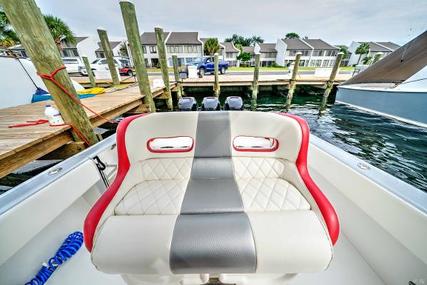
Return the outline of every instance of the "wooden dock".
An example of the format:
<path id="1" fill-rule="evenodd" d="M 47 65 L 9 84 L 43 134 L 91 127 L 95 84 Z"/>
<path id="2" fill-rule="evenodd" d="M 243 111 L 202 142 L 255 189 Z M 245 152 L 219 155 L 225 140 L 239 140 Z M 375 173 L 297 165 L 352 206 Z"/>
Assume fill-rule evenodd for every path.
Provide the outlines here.
<path id="1" fill-rule="evenodd" d="M 45 119 L 44 110 L 44 105 L 49 104 L 55 105 L 53 101 L 45 101 L 36 103 L 7 108 L 5 109 L 0 109 L 0 178 L 12 172 L 20 167 L 49 153 L 67 144 L 73 142 L 69 126 L 52 127 L 47 124 L 43 124 L 16 128 L 9 128 L 10 125 L 25 123 L 28 121 L 35 121 L 41 119 Z M 139 92 L 138 87 L 130 87 L 124 89 L 95 96 L 90 98 L 82 99 L 83 103 L 108 119 L 112 119 L 137 108 L 143 104 L 143 97 Z M 98 126 L 106 122 L 88 111 L 86 111 L 94 127 Z M 158 88 L 153 91 L 153 96 L 160 97 L 163 93 L 163 88 Z"/>
<path id="2" fill-rule="evenodd" d="M 221 86 L 251 86 L 253 82 L 253 75 L 248 75 L 244 74 L 240 75 L 226 75 L 219 75 L 219 82 Z M 264 75 L 260 74 L 258 83 L 260 86 L 283 85 L 288 85 L 290 80 L 290 75 L 285 74 L 281 75 Z M 329 77 L 317 77 L 313 75 L 298 75 L 296 83 L 298 85 L 302 85 L 323 86 L 328 81 Z M 194 78 L 184 79 L 182 85 L 185 87 L 195 87 L 214 86 L 214 76 L 207 75 L 202 78 Z M 335 80 L 335 84 L 339 84 L 349 79 L 352 76 L 349 74 L 339 74 Z"/>
<path id="3" fill-rule="evenodd" d="M 219 75 L 219 82 L 221 86 L 251 86 L 253 81 L 253 74 L 232 75 L 226 74 L 224 75 Z M 272 75 L 264 75 L 261 73 L 259 77 L 259 86 L 284 85 L 289 85 L 290 78 L 290 74 Z M 183 79 L 182 85 L 185 87 L 206 87 L 214 85 L 214 76 L 209 74 L 201 78 L 191 78 Z M 329 77 L 320 77 L 312 75 L 306 75 L 302 74 L 297 76 L 297 85 L 302 85 L 323 86 L 328 81 Z M 339 84 L 351 78 L 351 74 L 338 74 L 334 82 L 335 85 Z M 72 79 L 84 86 L 89 88 L 90 84 L 88 77 L 73 77 Z M 111 86 L 111 80 L 96 80 L 98 86 Z M 123 84 L 128 84 L 136 82 L 133 77 L 129 78 L 125 78 L 120 82 Z M 150 76 L 151 81 L 156 78 L 161 78 L 160 74 L 157 76 Z M 174 83 L 174 78 L 170 75 L 170 81 Z"/>

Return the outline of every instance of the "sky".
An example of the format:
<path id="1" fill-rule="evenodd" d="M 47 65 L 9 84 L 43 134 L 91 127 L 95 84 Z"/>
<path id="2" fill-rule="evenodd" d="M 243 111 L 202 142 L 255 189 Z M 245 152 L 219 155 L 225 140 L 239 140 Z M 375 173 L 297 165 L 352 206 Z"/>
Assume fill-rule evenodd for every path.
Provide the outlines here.
<path id="1" fill-rule="evenodd" d="M 427 0 L 298 0 L 294 1 L 284 0 L 262 0 L 258 1 L 244 0 L 134 0 L 139 24 L 140 32 L 153 31 L 155 26 L 160 26 L 166 31 L 198 31 L 200 37 L 217 37 L 221 40 L 235 33 L 245 36 L 259 35 L 267 42 L 275 42 L 289 32 L 295 32 L 302 36 L 307 36 L 311 38 L 320 38 L 332 44 L 343 44 L 348 45 L 353 41 L 392 41 L 401 45 L 427 30 Z M 68 24 L 76 36 L 85 36 L 96 35 L 96 29 L 101 27 L 107 30 L 111 41 L 126 38 L 118 0 L 36 0 L 42 12 L 60 17 Z"/>

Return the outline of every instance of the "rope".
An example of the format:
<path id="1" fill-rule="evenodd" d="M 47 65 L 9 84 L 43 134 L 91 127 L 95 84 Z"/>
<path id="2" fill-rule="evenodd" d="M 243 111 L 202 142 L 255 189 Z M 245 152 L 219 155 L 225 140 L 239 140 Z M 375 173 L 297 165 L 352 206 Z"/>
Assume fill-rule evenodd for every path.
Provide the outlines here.
<path id="1" fill-rule="evenodd" d="M 83 243 L 83 235 L 80 231 L 76 231 L 68 236 L 53 257 L 48 260 L 47 264 L 44 264 L 33 279 L 24 284 L 26 285 L 40 285 L 45 284 L 57 268 L 70 258 L 79 250 Z"/>
<path id="2" fill-rule="evenodd" d="M 94 110 L 84 104 L 75 96 L 71 93 L 59 82 L 55 79 L 56 74 L 60 71 L 65 69 L 66 67 L 63 65 L 52 72 L 52 73 L 48 74 L 36 73 L 42 78 L 50 81 L 53 83 L 72 99 L 75 103 L 81 106 L 91 112 L 98 117 L 99 117 L 105 120 L 106 122 L 115 123 L 115 122 L 103 116 Z"/>

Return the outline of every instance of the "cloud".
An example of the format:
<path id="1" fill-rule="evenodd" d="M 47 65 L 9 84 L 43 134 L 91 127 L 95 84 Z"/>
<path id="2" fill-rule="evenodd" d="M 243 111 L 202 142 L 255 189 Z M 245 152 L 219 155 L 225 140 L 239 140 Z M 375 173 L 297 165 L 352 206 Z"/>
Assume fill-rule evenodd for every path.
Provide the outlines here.
<path id="1" fill-rule="evenodd" d="M 393 41 L 403 44 L 427 29 L 427 0 L 421 0 L 302 0 L 294 1 L 272 0 L 255 1 L 239 0 L 218 0 L 214 1 L 188 0 L 161 0 L 157 1 L 141 0 L 133 0 L 136 6 L 140 31 L 153 31 L 154 27 L 159 25 L 168 31 L 199 31 L 202 36 L 216 36 L 222 39 L 236 33 L 247 36 L 254 35 L 261 35 L 266 41 L 275 42 L 278 37 L 282 37 L 288 32 L 296 32 L 303 36 L 323 39 L 335 44 L 349 44 L 352 40 L 367 41 L 371 40 L 380 41 Z M 125 34 L 118 0 L 36 0 L 43 13 L 56 15 L 66 21 L 77 35 L 96 35 L 96 28 L 101 26 L 108 30 L 111 39 L 124 38 Z"/>

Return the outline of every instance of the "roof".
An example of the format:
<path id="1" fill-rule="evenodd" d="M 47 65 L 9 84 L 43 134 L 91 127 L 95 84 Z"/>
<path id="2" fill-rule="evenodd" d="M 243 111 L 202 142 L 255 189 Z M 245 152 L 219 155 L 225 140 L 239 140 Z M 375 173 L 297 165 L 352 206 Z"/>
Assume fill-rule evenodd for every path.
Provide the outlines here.
<path id="1" fill-rule="evenodd" d="M 75 39 L 75 43 L 70 43 L 70 42 L 65 40 L 61 40 L 61 46 L 64 48 L 75 48 L 77 44 L 88 38 L 89 37 L 81 36 L 83 37 L 77 36 L 75 36 L 74 39 Z"/>
<path id="2" fill-rule="evenodd" d="M 122 43 L 121 41 L 110 41 L 109 44 L 110 42 L 111 49 L 113 49 Z M 103 51 L 103 49 L 100 42 L 96 43 L 98 44 L 99 48 L 95 50 L 95 52 L 99 52 Z"/>
<path id="3" fill-rule="evenodd" d="M 392 51 L 390 49 L 378 44 L 374 42 L 366 42 L 369 44 L 369 48 L 370 52 L 388 52 Z M 357 42 L 360 44 L 365 43 L 363 42 Z"/>
<path id="4" fill-rule="evenodd" d="M 376 43 L 384 46 L 392 50 L 393 51 L 401 47 L 399 45 L 392 42 L 376 42 Z"/>
<path id="5" fill-rule="evenodd" d="M 240 50 L 234 46 L 235 45 L 231 42 L 222 42 L 221 45 L 225 47 L 225 51 L 228 52 L 239 52 Z"/>
<path id="6" fill-rule="evenodd" d="M 320 39 L 303 39 L 303 41 L 304 41 L 314 48 L 316 50 L 337 50 L 340 49 L 336 47 L 332 45 L 331 45 Z"/>
<path id="7" fill-rule="evenodd" d="M 281 40 L 286 43 L 287 47 L 287 50 L 311 50 L 312 48 L 307 44 L 300 39 L 292 39 L 286 38 Z"/>
<path id="8" fill-rule="evenodd" d="M 260 48 L 260 52 L 263 53 L 270 53 L 277 52 L 276 47 L 275 49 L 276 45 L 275 43 L 261 43 L 259 44 Z"/>
<path id="9" fill-rule="evenodd" d="M 242 46 L 242 51 L 248 53 L 250 53 L 252 56 L 254 53 L 254 47 L 252 46 Z"/>
<path id="10" fill-rule="evenodd" d="M 202 44 L 199 40 L 198 36 L 198 32 L 172 32 L 168 38 L 166 43 L 167 45 L 186 44 L 191 44 L 200 45 Z"/>
<path id="11" fill-rule="evenodd" d="M 156 39 L 155 32 L 144 32 L 141 36 L 141 43 L 144 45 L 156 45 L 157 43 Z M 169 32 L 164 32 L 164 37 L 166 40 L 167 36 L 168 38 Z"/>

